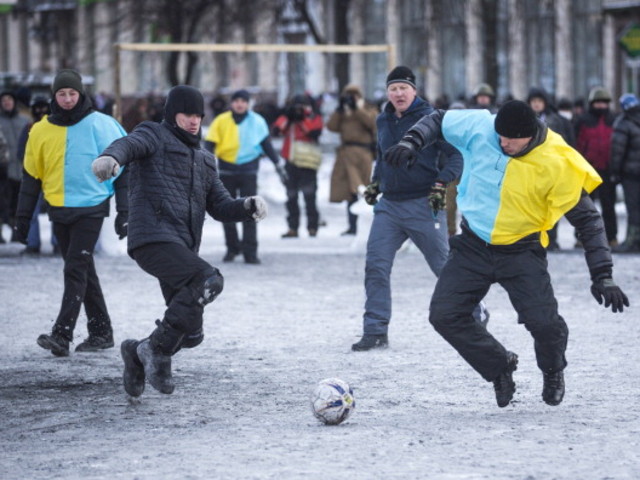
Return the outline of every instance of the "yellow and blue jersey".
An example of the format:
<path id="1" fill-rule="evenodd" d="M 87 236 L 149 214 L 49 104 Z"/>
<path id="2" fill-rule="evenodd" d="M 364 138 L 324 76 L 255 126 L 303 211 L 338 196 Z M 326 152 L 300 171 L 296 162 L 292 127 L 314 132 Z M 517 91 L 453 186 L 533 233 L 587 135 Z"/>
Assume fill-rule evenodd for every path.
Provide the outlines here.
<path id="1" fill-rule="evenodd" d="M 122 126 L 113 118 L 98 112 L 93 112 L 74 125 L 68 126 L 61 126 L 50 123 L 46 117 L 34 124 L 30 131 L 24 158 L 24 167 L 28 174 L 41 181 L 44 198 L 52 207 L 92 207 L 101 203 L 114 193 L 113 179 L 99 183 L 92 172 L 91 164 L 111 142 L 126 135 Z"/>
<path id="2" fill-rule="evenodd" d="M 443 137 L 461 152 L 464 160 L 463 172 L 458 189 L 457 204 L 472 231 L 487 243 L 498 245 L 512 244 L 530 234 L 541 232 L 541 244 L 546 247 L 548 243 L 547 230 L 551 229 L 561 217 L 578 203 L 582 190 L 592 192 L 602 181 L 598 174 L 585 159 L 556 133 L 548 129 L 545 141 L 524 155 L 514 159 L 503 153 L 494 126 L 495 116 L 486 110 L 451 110 L 444 115 L 442 129 Z"/>
<path id="3" fill-rule="evenodd" d="M 270 133 L 265 119 L 260 115 L 250 110 L 245 118 L 238 124 L 234 121 L 232 111 L 227 111 L 217 116 L 212 123 L 205 139 L 216 144 L 215 153 L 219 159 L 229 163 L 240 165 L 248 163 L 256 159 L 264 153 L 261 144 Z"/>

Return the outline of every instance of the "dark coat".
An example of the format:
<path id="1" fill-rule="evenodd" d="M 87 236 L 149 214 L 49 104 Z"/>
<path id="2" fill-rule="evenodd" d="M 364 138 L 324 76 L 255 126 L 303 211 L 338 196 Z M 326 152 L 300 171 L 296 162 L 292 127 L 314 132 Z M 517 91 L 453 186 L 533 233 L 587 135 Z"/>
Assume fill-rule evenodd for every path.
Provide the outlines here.
<path id="1" fill-rule="evenodd" d="M 433 107 L 423 99 L 416 98 L 414 102 L 400 118 L 395 115 L 395 109 L 390 101 L 382 113 L 377 117 L 378 145 L 377 160 L 373 175 L 373 181 L 379 182 L 381 191 L 388 200 L 405 200 L 426 197 L 435 182 L 449 183 L 459 178 L 462 172 L 463 161 L 460 152 L 450 144 L 441 139 L 435 144 L 420 150 L 418 154 L 418 159 L 411 169 L 394 167 L 387 162 L 383 161 L 385 152 L 392 146 L 397 144 L 409 129 L 424 116 L 434 112 Z M 438 167 L 439 154 L 440 150 L 447 156 L 447 160 L 442 169 Z"/>
<path id="2" fill-rule="evenodd" d="M 611 140 L 612 132 L 612 126 L 616 116 L 608 110 L 600 111 L 590 107 L 589 111 L 580 116 L 576 121 L 575 127 L 576 135 L 576 144 L 575 148 L 600 172 L 608 170 L 610 159 Z"/>
<path id="3" fill-rule="evenodd" d="M 190 146 L 178 138 L 168 126 L 151 122 L 143 122 L 128 136 L 113 142 L 102 154 L 112 156 L 122 165 L 129 165 L 129 207 L 128 248 L 129 252 L 143 245 L 161 242 L 177 243 L 197 252 L 201 241 L 205 212 L 221 222 L 232 222 L 250 220 L 251 216 L 244 207 L 244 199 L 233 199 L 220 180 L 213 155 L 202 148 Z"/>
<path id="4" fill-rule="evenodd" d="M 611 174 L 621 177 L 625 177 L 640 180 L 640 107 L 636 107 L 619 116 L 614 123 L 611 147 L 611 161 L 610 168 Z"/>

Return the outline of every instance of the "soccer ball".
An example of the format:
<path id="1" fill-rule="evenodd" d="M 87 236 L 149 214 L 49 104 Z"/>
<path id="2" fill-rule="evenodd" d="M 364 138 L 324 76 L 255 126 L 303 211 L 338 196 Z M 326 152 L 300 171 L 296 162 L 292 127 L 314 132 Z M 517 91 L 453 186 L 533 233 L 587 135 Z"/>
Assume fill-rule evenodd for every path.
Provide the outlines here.
<path id="1" fill-rule="evenodd" d="M 328 425 L 336 425 L 341 423 L 349 417 L 355 408 L 355 401 L 351 387 L 341 379 L 335 378 L 327 378 L 319 382 L 316 386 L 311 397 L 311 405 L 314 416 L 322 422 Z"/>

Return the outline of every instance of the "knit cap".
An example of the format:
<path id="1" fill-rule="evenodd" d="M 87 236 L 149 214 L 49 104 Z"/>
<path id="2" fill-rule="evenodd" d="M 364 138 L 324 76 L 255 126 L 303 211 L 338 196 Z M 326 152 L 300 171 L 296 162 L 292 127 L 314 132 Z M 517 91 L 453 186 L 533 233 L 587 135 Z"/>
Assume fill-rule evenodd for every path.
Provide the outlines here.
<path id="1" fill-rule="evenodd" d="M 181 113 L 189 115 L 196 114 L 204 118 L 204 99 L 202 93 L 194 87 L 187 85 L 179 85 L 174 87 L 170 90 L 165 103 L 164 110 L 164 119 L 170 123 L 174 123 L 176 114 Z"/>
<path id="2" fill-rule="evenodd" d="M 80 74 L 74 70 L 70 69 L 63 69 L 58 72 L 55 77 L 52 84 L 52 91 L 54 95 L 58 90 L 65 88 L 71 88 L 75 90 L 81 94 L 84 94 L 84 87 L 82 82 L 82 78 Z"/>
<path id="3" fill-rule="evenodd" d="M 231 102 L 237 99 L 242 99 L 249 103 L 250 99 L 250 93 L 245 89 L 240 89 L 242 90 L 238 90 L 232 94 L 231 98 Z"/>
<path id="4" fill-rule="evenodd" d="M 416 78 L 414 74 L 411 69 L 405 66 L 397 66 L 388 74 L 386 83 L 387 87 L 393 83 L 405 83 L 410 85 L 414 88 L 416 88 Z"/>
<path id="5" fill-rule="evenodd" d="M 523 138 L 535 136 L 538 128 L 538 121 L 535 113 L 529 105 L 524 102 L 517 100 L 512 100 L 503 104 L 496 116 L 494 125 L 497 133 L 501 136 L 508 138 Z"/>

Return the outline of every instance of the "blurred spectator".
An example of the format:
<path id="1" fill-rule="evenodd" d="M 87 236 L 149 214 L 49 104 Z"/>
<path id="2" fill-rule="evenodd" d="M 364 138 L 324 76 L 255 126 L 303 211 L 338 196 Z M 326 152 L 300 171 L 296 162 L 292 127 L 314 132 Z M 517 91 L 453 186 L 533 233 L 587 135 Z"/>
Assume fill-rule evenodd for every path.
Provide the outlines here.
<path id="1" fill-rule="evenodd" d="M 341 143 L 336 152 L 336 157 L 331 176 L 330 193 L 330 202 L 337 203 L 347 201 L 347 210 L 348 228 L 342 235 L 355 235 L 357 231 L 357 216 L 351 210 L 351 206 L 358 201 L 358 190 L 360 186 L 364 187 L 370 183 L 375 147 L 377 139 L 377 131 L 376 124 L 377 110 L 366 105 L 361 88 L 353 84 L 345 86 L 340 97 L 339 104 L 335 111 L 331 115 L 326 126 L 328 130 L 339 133 Z"/>
<path id="2" fill-rule="evenodd" d="M 129 133 L 140 123 L 149 119 L 148 114 L 149 101 L 148 98 L 142 97 L 136 99 L 133 105 L 123 114 L 123 128 Z"/>
<path id="3" fill-rule="evenodd" d="M 22 160 L 18 158 L 18 141 L 24 127 L 29 123 L 29 119 L 23 115 L 19 113 L 17 98 L 13 92 L 9 91 L 4 91 L 0 93 L 0 127 L 7 143 L 9 156 L 6 173 L 6 178 L 0 181 L 0 187 L 2 190 L 0 194 L 4 196 L 4 206 L 4 211 L 0 213 L 0 229 L 3 222 L 7 222 L 12 229 L 15 224 L 15 215 L 23 169 Z M 11 241 L 16 241 L 15 237 L 12 233 Z"/>
<path id="4" fill-rule="evenodd" d="M 576 148 L 596 170 L 604 182 L 593 191 L 592 197 L 599 199 L 602 216 L 604 221 L 607 239 L 611 247 L 617 245 L 617 220 L 615 211 L 616 189 L 610 178 L 610 167 L 611 141 L 615 116 L 610 110 L 611 95 L 608 90 L 602 87 L 595 87 L 590 90 L 588 101 L 588 111 L 577 118 L 575 126 L 576 130 Z"/>
<path id="5" fill-rule="evenodd" d="M 321 152 L 318 145 L 318 139 L 322 132 L 323 124 L 322 117 L 314 112 L 309 95 L 295 95 L 285 108 L 285 113 L 279 116 L 274 124 L 274 132 L 284 137 L 281 155 L 287 160 L 286 169 L 288 178 L 287 185 L 287 218 L 288 230 L 281 238 L 297 238 L 300 224 L 300 211 L 298 199 L 301 192 L 305 203 L 307 219 L 307 229 L 310 237 L 316 237 L 319 224 L 319 215 L 316 203 L 317 185 L 317 172 L 321 159 Z"/>
<path id="6" fill-rule="evenodd" d="M 640 102 L 634 94 L 625 94 L 620 97 L 620 103 L 623 113 L 614 121 L 611 148 L 611 160 L 610 171 L 612 184 L 621 183 L 627 212 L 627 232 L 625 241 L 617 247 L 613 247 L 613 252 L 624 253 L 635 253 L 640 252 Z"/>
<path id="7" fill-rule="evenodd" d="M 212 118 L 215 119 L 219 115 L 229 110 L 229 106 L 226 98 L 223 95 L 219 94 L 214 96 L 209 103 L 209 105 L 212 111 Z"/>
<path id="8" fill-rule="evenodd" d="M 257 179 L 261 157 L 266 154 L 273 163 L 284 185 L 286 185 L 286 173 L 282 164 L 270 141 L 268 125 L 264 118 L 249 109 L 250 95 L 246 89 L 235 91 L 231 98 L 231 109 L 215 117 L 205 138 L 207 150 L 211 151 L 217 156 L 220 179 L 233 198 L 250 197 L 257 195 Z M 243 254 L 246 264 L 261 264 L 258 254 L 257 225 L 252 217 L 242 222 L 242 239 L 240 239 L 235 222 L 223 222 L 227 251 L 222 261 L 231 263 L 237 255 Z"/>
<path id="9" fill-rule="evenodd" d="M 495 103 L 495 93 L 492 87 L 487 83 L 480 83 L 476 88 L 473 93 L 470 103 L 469 108 L 476 109 L 487 109 L 492 113 L 496 113 L 497 109 Z"/>
<path id="10" fill-rule="evenodd" d="M 24 160 L 24 156 L 29 133 L 34 124 L 38 122 L 51 113 L 49 100 L 45 97 L 39 96 L 33 99 L 30 109 L 33 122 L 26 125 L 21 133 L 18 144 L 18 156 L 21 162 Z M 32 255 L 36 255 L 40 254 L 41 248 L 41 244 L 39 220 L 39 215 L 45 208 L 46 202 L 44 202 L 42 193 L 40 193 L 30 224 L 26 247 L 20 254 Z M 53 248 L 53 253 L 57 254 L 59 251 L 58 243 L 52 228 L 51 233 L 51 244 Z"/>

